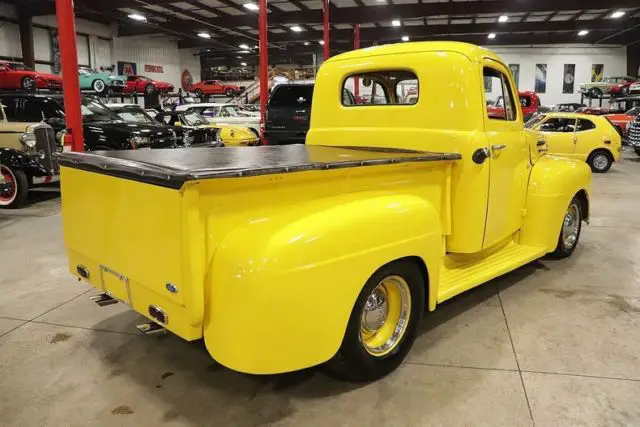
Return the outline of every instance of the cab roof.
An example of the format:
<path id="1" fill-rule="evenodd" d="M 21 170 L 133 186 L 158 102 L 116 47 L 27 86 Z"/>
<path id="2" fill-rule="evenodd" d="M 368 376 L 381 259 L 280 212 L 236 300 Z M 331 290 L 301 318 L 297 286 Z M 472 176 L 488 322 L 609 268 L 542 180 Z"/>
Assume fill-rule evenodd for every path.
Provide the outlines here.
<path id="1" fill-rule="evenodd" d="M 326 61 L 327 63 L 338 61 L 364 58 L 373 56 L 438 51 L 444 51 L 457 52 L 467 56 L 470 60 L 478 62 L 484 58 L 489 58 L 497 61 L 503 63 L 499 56 L 488 49 L 472 44 L 462 42 L 440 41 L 429 41 L 425 42 L 414 42 L 390 44 L 369 47 L 352 51 L 337 55 Z"/>

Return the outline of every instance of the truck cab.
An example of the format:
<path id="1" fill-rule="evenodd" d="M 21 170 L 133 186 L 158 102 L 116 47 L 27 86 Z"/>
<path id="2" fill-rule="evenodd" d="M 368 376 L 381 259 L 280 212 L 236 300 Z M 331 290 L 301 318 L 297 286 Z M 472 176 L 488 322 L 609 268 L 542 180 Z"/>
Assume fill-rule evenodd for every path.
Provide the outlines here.
<path id="1" fill-rule="evenodd" d="M 523 114 L 509 70 L 496 54 L 474 45 L 449 42 L 424 42 L 372 47 L 339 55 L 324 62 L 317 75 L 306 144 L 178 150 L 169 158 L 156 150 L 61 155 L 63 221 L 70 272 L 100 290 L 101 303 L 122 301 L 149 319 L 149 325 L 167 329 L 188 340 L 203 338 L 210 355 L 226 367 L 246 373 L 267 374 L 296 370 L 325 363 L 349 380 L 371 381 L 396 369 L 409 352 L 424 314 L 448 299 L 543 256 L 569 257 L 578 245 L 583 223 L 588 219 L 591 171 L 583 161 L 550 156 L 541 134 L 523 128 Z M 502 114 L 488 114 L 486 82 L 506 101 Z M 342 96 L 345 90 L 373 102 L 352 102 Z M 142 223 L 129 221 L 131 217 L 149 219 Z"/>

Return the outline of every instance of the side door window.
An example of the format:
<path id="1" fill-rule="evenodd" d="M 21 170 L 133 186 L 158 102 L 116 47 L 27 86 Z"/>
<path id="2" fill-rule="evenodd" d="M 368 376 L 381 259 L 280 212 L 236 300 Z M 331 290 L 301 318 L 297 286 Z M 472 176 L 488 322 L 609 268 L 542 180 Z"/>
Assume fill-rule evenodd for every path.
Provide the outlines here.
<path id="1" fill-rule="evenodd" d="M 483 72 L 485 91 L 487 99 L 502 99 L 502 105 L 487 106 L 487 118 L 494 120 L 515 121 L 517 118 L 517 109 L 515 103 L 513 94 L 508 80 L 504 74 L 497 70 L 489 67 L 484 67 Z"/>
<path id="2" fill-rule="evenodd" d="M 576 132 L 582 132 L 594 129 L 596 128 L 595 124 L 591 121 L 586 119 L 578 119 L 578 123 L 577 125 Z"/>
<path id="3" fill-rule="evenodd" d="M 46 118 L 43 103 L 41 99 L 34 98 L 25 100 L 24 104 L 23 113 L 23 120 L 26 122 L 39 122 Z"/>
<path id="4" fill-rule="evenodd" d="M 12 97 L 3 97 L 0 101 L 3 104 L 6 118 L 8 122 L 17 122 L 21 121 L 20 118 L 20 98 Z"/>
<path id="5" fill-rule="evenodd" d="M 553 117 L 544 122 L 540 127 L 540 131 L 545 132 L 563 133 L 567 133 L 574 132 L 575 128 L 575 119 Z"/>

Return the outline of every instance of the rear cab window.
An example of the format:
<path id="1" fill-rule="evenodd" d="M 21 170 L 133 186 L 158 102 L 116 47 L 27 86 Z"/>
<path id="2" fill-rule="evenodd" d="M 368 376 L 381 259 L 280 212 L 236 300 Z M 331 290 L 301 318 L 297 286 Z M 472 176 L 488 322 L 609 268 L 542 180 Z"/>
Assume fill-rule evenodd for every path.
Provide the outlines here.
<path id="1" fill-rule="evenodd" d="M 278 108 L 283 107 L 311 107 L 314 86 L 308 85 L 280 85 L 275 88 L 269 100 L 269 106 Z"/>
<path id="2" fill-rule="evenodd" d="M 382 70 L 379 71 L 355 74 L 349 76 L 344 80 L 342 90 L 342 105 L 352 107 L 367 105 L 413 105 L 417 103 L 419 98 L 419 84 L 417 76 L 412 71 L 404 70 Z M 354 94 L 355 104 L 350 97 L 344 96 L 345 91 Z"/>

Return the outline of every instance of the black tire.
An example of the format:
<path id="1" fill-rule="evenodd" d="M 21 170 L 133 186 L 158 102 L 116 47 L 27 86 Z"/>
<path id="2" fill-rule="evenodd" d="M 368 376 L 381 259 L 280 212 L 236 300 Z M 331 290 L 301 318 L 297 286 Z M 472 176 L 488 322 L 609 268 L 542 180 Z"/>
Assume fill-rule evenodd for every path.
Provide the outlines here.
<path id="1" fill-rule="evenodd" d="M 22 89 L 26 91 L 32 91 L 36 89 L 35 82 L 36 81 L 32 78 L 27 76 L 22 79 L 21 84 Z"/>
<path id="2" fill-rule="evenodd" d="M 409 261 L 395 261 L 381 268 L 371 276 L 362 289 L 353 307 L 341 346 L 336 355 L 326 365 L 328 374 L 344 380 L 358 382 L 366 382 L 376 380 L 383 377 L 397 368 L 404 359 L 411 348 L 415 339 L 416 331 L 425 310 L 425 280 L 419 268 L 413 263 Z M 361 319 L 364 308 L 369 296 L 384 279 L 391 276 L 399 276 L 405 281 L 409 288 L 411 305 L 409 319 L 406 329 L 391 352 L 381 356 L 374 356 L 366 350 L 361 338 Z"/>
<path id="3" fill-rule="evenodd" d="M 150 95 L 152 95 L 156 90 L 153 84 L 150 83 L 146 85 L 144 90 L 145 94 Z"/>
<path id="4" fill-rule="evenodd" d="M 0 165 L 0 169 L 3 174 L 9 173 L 10 179 L 14 182 L 14 186 L 12 190 L 11 197 L 6 199 L 1 199 L 3 204 L 0 204 L 0 208 L 9 209 L 16 209 L 21 207 L 25 204 L 27 197 L 29 186 L 29 180 L 24 171 L 4 165 Z"/>
<path id="5" fill-rule="evenodd" d="M 640 156 L 640 148 L 634 148 L 635 153 L 639 156 Z"/>
<path id="6" fill-rule="evenodd" d="M 106 84 L 103 80 L 99 79 L 97 79 L 93 81 L 91 86 L 95 93 L 101 95 L 107 92 L 108 88 Z"/>
<path id="7" fill-rule="evenodd" d="M 588 158 L 587 162 L 591 168 L 593 173 L 604 173 L 608 171 L 611 167 L 613 163 L 614 159 L 610 152 L 603 150 L 598 150 L 591 153 Z"/>
<path id="8" fill-rule="evenodd" d="M 592 98 L 601 98 L 603 93 L 601 92 L 603 91 L 598 88 L 591 88 L 589 91 L 589 97 Z"/>
<path id="9" fill-rule="evenodd" d="M 567 216 L 563 217 L 562 225 L 560 231 L 556 248 L 550 255 L 551 256 L 558 259 L 566 258 L 572 255 L 575 249 L 578 245 L 581 232 L 581 228 L 583 215 L 583 207 L 578 197 L 574 196 L 569 205 L 567 212 L 568 213 L 571 208 L 575 206 L 577 210 L 579 218 L 577 221 L 577 235 L 572 245 L 568 246 L 563 239 L 563 235 L 565 220 Z"/>
<path id="10" fill-rule="evenodd" d="M 230 89 L 226 89 L 225 93 L 227 97 L 231 97 L 235 94 L 234 93 L 233 89 L 229 88 Z"/>
<path id="11" fill-rule="evenodd" d="M 196 89 L 194 93 L 195 93 L 196 97 L 198 97 L 198 98 L 202 97 L 203 93 L 201 89 Z"/>
<path id="12" fill-rule="evenodd" d="M 258 131 L 253 128 L 248 128 L 250 132 L 251 131 L 257 138 L 260 138 L 260 135 Z"/>

